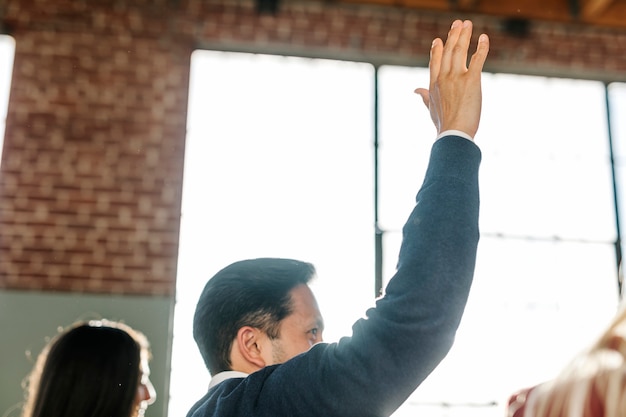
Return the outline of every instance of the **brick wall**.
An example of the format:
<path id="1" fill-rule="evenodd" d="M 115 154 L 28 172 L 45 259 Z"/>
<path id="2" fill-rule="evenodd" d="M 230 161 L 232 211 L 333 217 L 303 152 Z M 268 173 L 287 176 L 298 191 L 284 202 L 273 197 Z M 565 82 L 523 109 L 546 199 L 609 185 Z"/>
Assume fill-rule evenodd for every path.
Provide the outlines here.
<path id="1" fill-rule="evenodd" d="M 499 18 L 483 16 L 463 16 L 371 6 L 341 5 L 325 1 L 283 1 L 278 15 L 258 15 L 251 0 L 0 0 L 0 26 L 16 39 L 16 52 L 0 174 L 0 288 L 9 289 L 172 296 L 175 286 L 190 56 L 195 48 L 278 53 L 407 65 L 426 65 L 431 38 L 444 35 L 454 17 L 471 17 L 480 31 L 489 33 L 493 42 L 487 70 L 516 73 L 554 75 L 605 80 L 626 80 L 626 31 L 558 24 L 534 23 L 525 39 L 504 34 Z"/>
<path id="2" fill-rule="evenodd" d="M 179 34 L 170 30 L 165 7 L 136 2 L 56 1 L 19 1 L 6 2 L 4 19 L 16 40 L 16 52 L 0 179 L 0 286 L 6 288 L 82 292 L 168 295 L 173 293 L 176 268 L 189 67 L 192 41 L 179 39 Z"/>

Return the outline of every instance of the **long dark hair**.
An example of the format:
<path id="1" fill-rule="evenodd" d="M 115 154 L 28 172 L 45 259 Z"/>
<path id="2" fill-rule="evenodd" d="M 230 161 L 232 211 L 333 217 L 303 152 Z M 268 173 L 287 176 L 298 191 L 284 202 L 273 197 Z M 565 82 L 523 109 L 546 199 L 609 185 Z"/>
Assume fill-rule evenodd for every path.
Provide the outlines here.
<path id="1" fill-rule="evenodd" d="M 142 351 L 148 351 L 148 342 L 144 335 L 121 323 L 103 320 L 78 323 L 68 328 L 52 339 L 39 356 L 29 379 L 27 399 L 23 412 L 23 417 L 74 417 L 79 416 L 102 417 L 131 417 L 139 383 Z"/>

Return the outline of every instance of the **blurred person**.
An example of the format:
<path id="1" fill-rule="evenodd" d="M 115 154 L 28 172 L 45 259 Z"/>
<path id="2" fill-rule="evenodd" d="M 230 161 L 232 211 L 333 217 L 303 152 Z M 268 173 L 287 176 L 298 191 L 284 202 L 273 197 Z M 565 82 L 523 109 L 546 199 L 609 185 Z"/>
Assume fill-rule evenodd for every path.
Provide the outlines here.
<path id="1" fill-rule="evenodd" d="M 570 362 L 556 378 L 533 387 L 523 389 L 511 396 L 508 401 L 507 416 L 515 417 L 626 417 L 626 306 L 621 306 L 616 316 L 594 344 L 582 352 Z"/>
<path id="2" fill-rule="evenodd" d="M 389 416 L 398 408 L 443 359 L 451 347 L 465 307 L 473 276 L 479 235 L 478 224 L 479 201 L 478 175 L 481 153 L 473 141 L 478 128 L 482 103 L 481 72 L 489 50 L 489 38 L 482 34 L 468 67 L 468 53 L 472 32 L 472 21 L 455 20 L 444 43 L 439 37 L 433 41 L 430 56 L 430 85 L 415 91 L 423 100 L 438 131 L 423 184 L 417 195 L 417 203 L 403 229 L 403 240 L 396 272 L 386 288 L 386 292 L 367 313 L 367 318 L 356 321 L 351 337 L 344 337 L 337 343 L 323 343 L 324 321 L 308 283 L 316 273 L 312 264 L 292 259 L 266 258 L 243 260 L 225 267 L 208 281 L 198 301 L 193 324 L 194 337 L 212 378 L 207 394 L 192 407 L 187 417 L 250 417 Z"/>
<path id="3" fill-rule="evenodd" d="M 150 373 L 149 362 L 151 355 L 149 343 L 144 334 L 123 323 L 105 320 L 74 323 L 52 338 L 39 355 L 27 382 L 26 402 L 21 417 L 139 417 L 143 415 L 147 407 L 155 401 L 157 395 L 149 378 Z"/>

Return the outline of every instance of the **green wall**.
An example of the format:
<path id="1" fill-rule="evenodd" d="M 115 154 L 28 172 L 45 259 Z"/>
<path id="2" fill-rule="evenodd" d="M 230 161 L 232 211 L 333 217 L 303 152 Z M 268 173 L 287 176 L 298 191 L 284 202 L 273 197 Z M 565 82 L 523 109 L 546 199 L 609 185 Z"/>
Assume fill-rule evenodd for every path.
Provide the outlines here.
<path id="1" fill-rule="evenodd" d="M 146 334 L 151 343 L 153 358 L 150 364 L 152 381 L 157 392 L 157 400 L 146 412 L 146 417 L 167 417 L 167 402 L 169 395 L 169 376 L 171 359 L 173 306 L 175 299 L 160 297 L 116 296 L 8 291 L 0 291 L 0 417 L 19 417 L 24 394 L 21 384 L 31 370 L 32 363 L 45 344 L 46 339 L 56 334 L 58 326 L 64 327 L 78 320 L 100 318 L 122 321 Z M 32 359 L 27 358 L 27 352 L 32 352 Z"/>

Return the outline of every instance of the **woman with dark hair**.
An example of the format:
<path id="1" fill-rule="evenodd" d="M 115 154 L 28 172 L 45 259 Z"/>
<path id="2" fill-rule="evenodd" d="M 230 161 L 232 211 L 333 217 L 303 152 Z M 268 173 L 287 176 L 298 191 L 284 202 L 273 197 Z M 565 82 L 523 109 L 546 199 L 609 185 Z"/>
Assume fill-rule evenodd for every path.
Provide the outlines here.
<path id="1" fill-rule="evenodd" d="M 142 416 L 147 406 L 153 403 L 156 397 L 155 391 L 149 379 L 149 368 L 150 350 L 147 338 L 140 332 L 122 323 L 102 320 L 77 323 L 64 330 L 52 339 L 43 350 L 39 356 L 28 380 L 27 397 L 22 417 L 131 417 Z"/>

